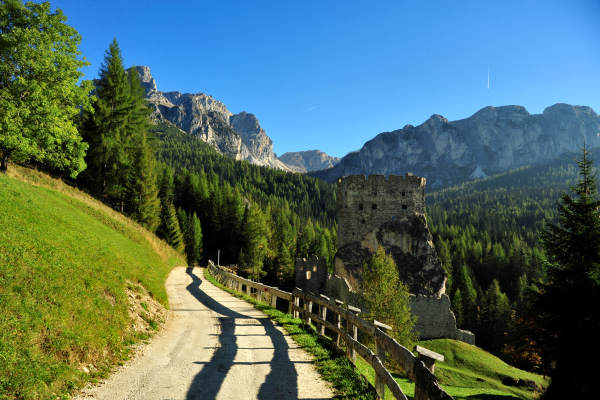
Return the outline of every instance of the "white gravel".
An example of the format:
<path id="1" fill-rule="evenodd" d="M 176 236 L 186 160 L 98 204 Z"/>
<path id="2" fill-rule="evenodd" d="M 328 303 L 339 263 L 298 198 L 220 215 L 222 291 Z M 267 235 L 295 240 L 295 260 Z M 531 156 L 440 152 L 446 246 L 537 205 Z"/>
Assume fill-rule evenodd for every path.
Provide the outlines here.
<path id="1" fill-rule="evenodd" d="M 251 305 L 217 288 L 204 279 L 202 268 L 188 269 L 179 266 L 171 272 L 166 283 L 167 292 L 171 309 L 165 328 L 158 334 L 140 351 L 136 357 L 98 386 L 85 388 L 76 399 L 236 399 L 328 399 L 333 397 L 333 390 L 317 373 L 309 355 L 298 347 L 282 328 L 274 326 L 271 320 Z"/>

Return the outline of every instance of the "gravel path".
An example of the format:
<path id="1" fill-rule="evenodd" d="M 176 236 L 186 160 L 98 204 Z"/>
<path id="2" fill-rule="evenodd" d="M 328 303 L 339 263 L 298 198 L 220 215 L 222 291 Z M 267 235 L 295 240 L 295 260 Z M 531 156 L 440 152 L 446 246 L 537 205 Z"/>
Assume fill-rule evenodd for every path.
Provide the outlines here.
<path id="1" fill-rule="evenodd" d="M 127 364 L 99 386 L 85 389 L 77 399 L 283 399 L 328 399 L 333 397 L 333 392 L 315 370 L 309 355 L 298 347 L 282 328 L 274 326 L 271 320 L 251 305 L 217 288 L 204 279 L 202 268 L 188 269 L 179 266 L 171 272 L 166 283 L 171 310 L 165 329 L 154 338 L 133 361 Z"/>

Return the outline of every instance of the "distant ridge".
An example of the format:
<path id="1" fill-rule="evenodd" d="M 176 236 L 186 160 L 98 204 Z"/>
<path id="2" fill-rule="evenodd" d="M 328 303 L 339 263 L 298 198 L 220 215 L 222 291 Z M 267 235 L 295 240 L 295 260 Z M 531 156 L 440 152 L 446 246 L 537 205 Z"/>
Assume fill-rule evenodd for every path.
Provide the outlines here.
<path id="1" fill-rule="evenodd" d="M 278 158 L 287 165 L 294 171 L 303 173 L 330 168 L 337 164 L 340 160 L 340 158 L 331 156 L 319 150 L 308 150 L 310 151 L 287 152 Z"/>
<path id="2" fill-rule="evenodd" d="M 381 133 L 364 144 L 359 151 L 348 154 L 331 168 L 309 173 L 332 183 L 339 177 L 354 174 L 403 174 L 410 172 L 428 178 L 428 187 L 443 187 L 464 181 L 550 160 L 564 153 L 577 151 L 583 144 L 585 140 L 590 147 L 600 146 L 600 118 L 592 108 L 559 103 L 546 108 L 542 114 L 531 114 L 522 106 L 485 107 L 469 117 L 461 120 L 449 121 L 436 113 L 422 124 L 415 127 L 410 125 L 394 131 Z"/>

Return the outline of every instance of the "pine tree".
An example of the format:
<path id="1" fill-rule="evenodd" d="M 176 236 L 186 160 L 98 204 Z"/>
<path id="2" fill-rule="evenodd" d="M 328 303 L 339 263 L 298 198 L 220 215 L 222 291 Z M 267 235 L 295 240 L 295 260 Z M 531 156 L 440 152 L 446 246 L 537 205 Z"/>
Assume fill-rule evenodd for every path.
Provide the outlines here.
<path id="1" fill-rule="evenodd" d="M 400 343 L 410 348 L 416 339 L 413 327 L 415 322 L 409 307 L 409 296 L 408 287 L 400 281 L 396 265 L 392 257 L 386 253 L 380 245 L 369 263 L 364 265 L 362 274 L 363 282 L 363 298 L 372 316 L 379 321 L 389 324 L 393 327 L 393 335 Z"/>
<path id="2" fill-rule="evenodd" d="M 84 184 L 94 194 L 98 196 L 106 203 L 123 211 L 129 176 L 129 169 L 132 163 L 130 138 L 130 115 L 133 108 L 130 92 L 130 85 L 127 74 L 124 69 L 121 52 L 116 39 L 110 44 L 100 71 L 100 76 L 96 83 L 96 100 L 93 105 L 94 112 L 85 114 L 83 128 L 83 138 L 90 146 L 86 157 L 87 169 L 81 178 Z"/>
<path id="3" fill-rule="evenodd" d="M 202 256 L 202 230 L 200 221 L 195 212 L 190 216 L 188 224 L 188 239 L 186 243 L 186 253 L 189 265 L 195 265 L 200 263 Z"/>
<path id="4" fill-rule="evenodd" d="M 161 221 L 156 234 L 163 239 L 176 250 L 182 253 L 185 249 L 184 239 L 175 208 L 172 204 L 162 204 Z"/>
<path id="5" fill-rule="evenodd" d="M 596 365 L 600 352 L 596 342 L 600 335 L 600 237 L 600 202 L 596 184 L 596 178 L 587 148 L 583 146 L 582 159 L 577 162 L 579 169 L 579 180 L 573 189 L 573 195 L 562 193 L 558 209 L 559 215 L 557 224 L 550 224 L 542 233 L 542 241 L 549 260 L 547 267 L 547 283 L 543 285 L 536 302 L 540 323 L 541 332 L 539 342 L 545 366 L 550 367 L 551 384 L 542 398 L 547 399 L 572 398 L 595 398 L 597 394 L 596 385 Z"/>
<path id="6" fill-rule="evenodd" d="M 133 161 L 129 173 L 129 180 L 127 186 L 127 213 L 134 219 L 151 231 L 155 231 L 160 221 L 160 203 L 158 195 L 156 168 L 156 162 L 153 155 L 153 151 L 148 141 L 149 117 L 150 112 L 145 102 L 143 90 L 140 84 L 137 72 L 133 67 L 127 71 L 130 84 L 130 100 L 132 104 L 132 112 L 130 113 L 128 130 L 130 135 Z"/>

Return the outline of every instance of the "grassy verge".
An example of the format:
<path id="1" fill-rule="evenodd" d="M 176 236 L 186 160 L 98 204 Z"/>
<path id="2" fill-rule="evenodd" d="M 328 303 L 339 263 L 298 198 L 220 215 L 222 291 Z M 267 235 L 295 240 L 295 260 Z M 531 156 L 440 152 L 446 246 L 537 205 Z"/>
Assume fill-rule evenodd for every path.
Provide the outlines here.
<path id="1" fill-rule="evenodd" d="M 353 367 L 344 354 L 335 349 L 329 340 L 318 335 L 314 329 L 305 325 L 300 318 L 293 318 L 288 314 L 275 309 L 246 295 L 234 291 L 217 282 L 206 268 L 204 276 L 209 282 L 235 296 L 252 304 L 279 325 L 283 327 L 299 346 L 314 356 L 316 368 L 323 378 L 332 384 L 336 391 L 336 398 L 349 399 L 375 399 L 375 391 Z"/>
<path id="2" fill-rule="evenodd" d="M 141 284 L 154 299 L 166 306 L 167 300 L 164 282 L 172 265 L 184 263 L 183 258 L 138 225 L 79 191 L 36 171 L 14 167 L 8 176 L 0 174 L 0 325 L 0 399 L 33 399 L 62 398 L 86 382 L 106 375 L 111 366 L 128 357 L 128 345 L 144 337 L 132 330 L 127 291 Z"/>

